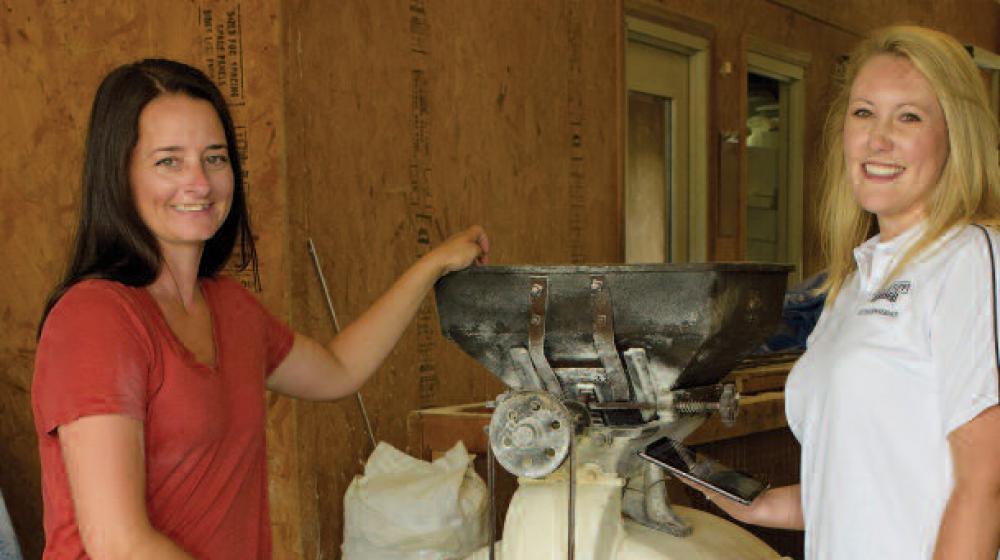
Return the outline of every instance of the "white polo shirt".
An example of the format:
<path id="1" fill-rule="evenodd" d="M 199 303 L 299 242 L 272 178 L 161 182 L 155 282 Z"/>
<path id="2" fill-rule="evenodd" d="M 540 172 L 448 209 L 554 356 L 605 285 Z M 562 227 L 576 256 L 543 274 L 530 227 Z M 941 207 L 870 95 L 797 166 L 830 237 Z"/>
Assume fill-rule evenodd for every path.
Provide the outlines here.
<path id="1" fill-rule="evenodd" d="M 947 435 L 998 401 L 998 369 L 995 355 L 991 291 L 991 266 L 985 237 L 979 229 L 971 226 L 953 228 L 884 288 L 884 279 L 923 230 L 922 223 L 883 244 L 877 235 L 854 250 L 859 270 L 849 278 L 834 303 L 826 308 L 808 342 L 808 348 L 789 376 L 786 388 L 786 414 L 791 428 L 802 447 L 801 472 L 802 503 L 806 530 L 805 554 L 807 560 L 931 559 L 944 507 L 955 483 Z M 1000 240 L 991 230 L 996 257 L 1000 265 Z"/>

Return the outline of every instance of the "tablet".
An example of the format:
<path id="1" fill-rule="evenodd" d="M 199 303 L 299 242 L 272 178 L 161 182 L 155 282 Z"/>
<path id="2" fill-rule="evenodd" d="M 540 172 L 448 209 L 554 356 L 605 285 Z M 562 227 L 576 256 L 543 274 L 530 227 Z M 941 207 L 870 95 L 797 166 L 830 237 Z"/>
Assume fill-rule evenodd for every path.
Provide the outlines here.
<path id="1" fill-rule="evenodd" d="M 638 453 L 641 457 L 698 486 L 706 487 L 747 506 L 769 486 L 744 473 L 732 469 L 713 459 L 692 451 L 678 442 L 665 437 L 650 444 L 645 450 Z"/>

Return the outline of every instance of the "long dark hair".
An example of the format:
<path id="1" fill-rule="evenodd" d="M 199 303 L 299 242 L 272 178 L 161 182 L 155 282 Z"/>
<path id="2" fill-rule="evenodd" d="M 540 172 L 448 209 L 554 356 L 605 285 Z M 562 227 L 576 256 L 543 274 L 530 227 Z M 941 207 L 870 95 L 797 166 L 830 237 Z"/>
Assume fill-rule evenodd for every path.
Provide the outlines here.
<path id="1" fill-rule="evenodd" d="M 88 129 L 82 180 L 82 200 L 73 253 L 66 274 L 48 298 L 38 329 L 38 337 L 50 311 L 69 288 L 84 279 L 97 278 L 112 280 L 129 286 L 142 287 L 151 284 L 157 277 L 162 262 L 158 242 L 138 213 L 129 182 L 129 168 L 133 151 L 138 139 L 140 114 L 149 102 L 162 95 L 180 93 L 212 104 L 224 128 L 228 154 L 234 177 L 234 188 L 231 208 L 221 227 L 205 244 L 199 267 L 199 277 L 212 277 L 226 264 L 238 241 L 240 248 L 238 270 L 252 267 L 257 280 L 257 258 L 246 203 L 235 128 L 224 98 L 213 82 L 200 70 L 179 62 L 161 59 L 147 59 L 115 68 L 101 83 L 94 98 Z"/>

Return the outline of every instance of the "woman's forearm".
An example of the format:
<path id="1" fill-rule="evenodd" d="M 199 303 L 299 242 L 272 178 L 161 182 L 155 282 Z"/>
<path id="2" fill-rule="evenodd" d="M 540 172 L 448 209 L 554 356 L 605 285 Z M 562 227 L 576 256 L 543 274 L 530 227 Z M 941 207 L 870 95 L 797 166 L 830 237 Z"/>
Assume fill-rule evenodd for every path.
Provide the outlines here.
<path id="1" fill-rule="evenodd" d="M 742 522 L 767 527 L 800 530 L 804 528 L 804 520 L 801 505 L 800 484 L 768 489 L 747 507 L 720 494 L 710 491 L 705 492 L 711 501 L 732 517 Z"/>
<path id="2" fill-rule="evenodd" d="M 291 397 L 313 400 L 334 400 L 358 391 L 390 353 L 421 305 L 427 292 L 440 275 L 440 267 L 428 260 L 422 259 L 409 269 L 367 310 L 341 332 L 326 346 L 306 336 L 297 334 L 291 351 L 268 379 L 267 388 Z"/>
<path id="3" fill-rule="evenodd" d="M 342 363 L 358 388 L 365 382 L 390 353 L 416 314 L 425 297 L 436 281 L 444 274 L 462 269 L 476 262 L 485 263 L 489 249 L 489 242 L 485 232 L 480 226 L 473 226 L 451 237 L 422 257 L 403 274 L 371 307 L 331 341 L 328 347 L 338 361 Z"/>
<path id="4" fill-rule="evenodd" d="M 305 336 L 297 334 L 291 351 L 268 379 L 267 386 L 270 390 L 295 398 L 324 401 L 337 399 L 358 391 L 373 374 L 392 350 L 412 320 L 429 290 L 440 274 L 440 268 L 426 259 L 421 259 L 407 270 L 376 302 L 325 345 Z"/>
<path id="5" fill-rule="evenodd" d="M 343 362 L 346 371 L 355 378 L 356 387 L 360 387 L 387 357 L 414 317 L 428 292 L 440 275 L 441 269 L 428 259 L 421 259 L 407 270 L 375 303 L 330 342 L 329 349 Z"/>

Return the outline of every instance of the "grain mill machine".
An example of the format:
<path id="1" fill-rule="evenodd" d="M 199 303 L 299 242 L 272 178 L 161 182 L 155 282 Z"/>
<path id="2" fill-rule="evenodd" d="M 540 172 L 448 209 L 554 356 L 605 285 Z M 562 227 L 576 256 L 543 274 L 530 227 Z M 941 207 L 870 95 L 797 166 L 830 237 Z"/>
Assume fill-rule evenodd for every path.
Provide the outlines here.
<path id="1" fill-rule="evenodd" d="M 483 266 L 451 274 L 437 282 L 436 297 L 443 334 L 504 382 L 508 390 L 497 397 L 489 428 L 489 448 L 497 463 L 520 479 L 508 512 L 503 541 L 480 552 L 477 557 L 509 560 L 561 558 L 625 559 L 632 558 L 681 558 L 694 553 L 703 558 L 777 558 L 774 552 L 755 537 L 721 518 L 668 504 L 663 471 L 636 456 L 636 452 L 662 436 L 682 440 L 713 413 L 732 424 L 738 412 L 739 398 L 734 386 L 719 382 L 778 325 L 789 268 L 784 265 L 710 263 L 678 265 L 552 266 Z"/>

